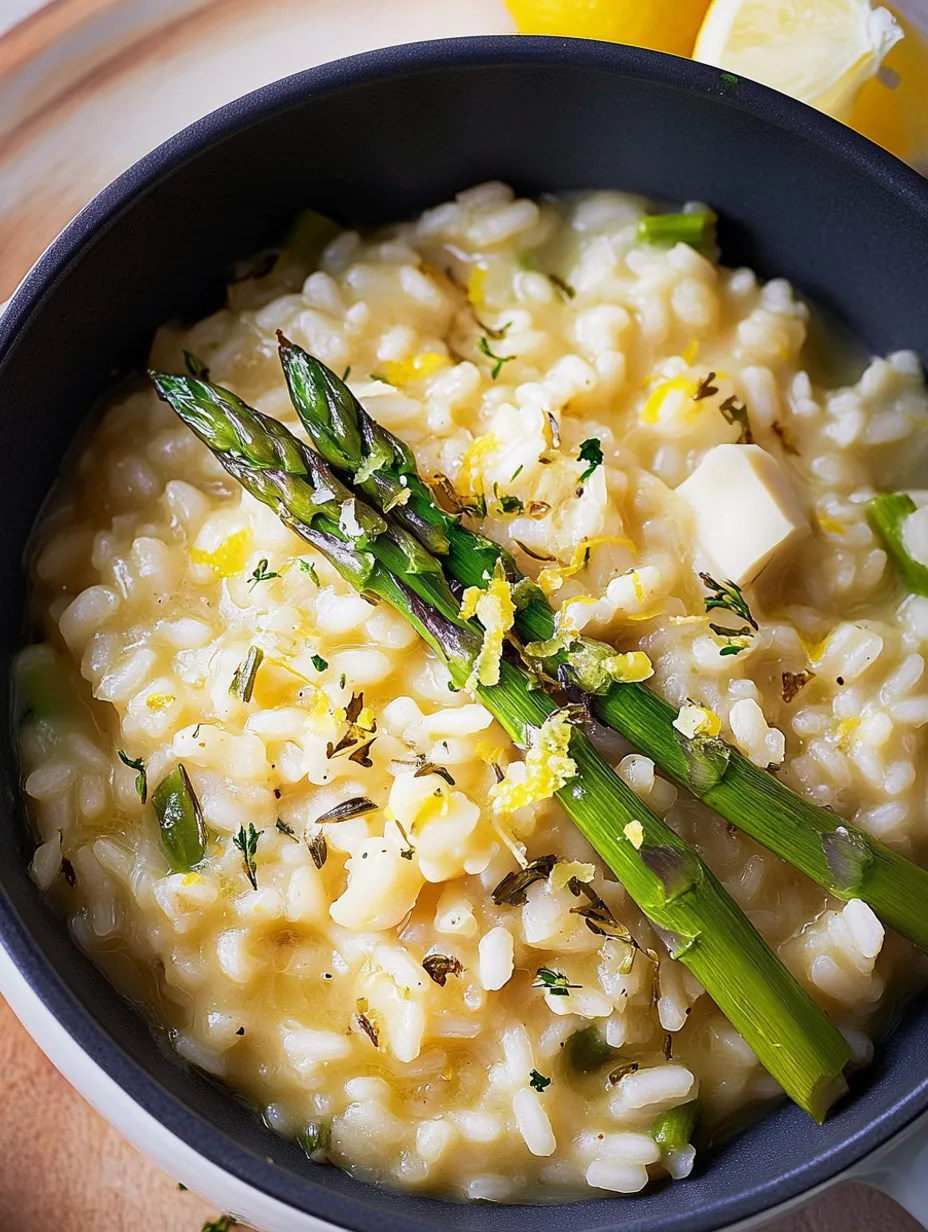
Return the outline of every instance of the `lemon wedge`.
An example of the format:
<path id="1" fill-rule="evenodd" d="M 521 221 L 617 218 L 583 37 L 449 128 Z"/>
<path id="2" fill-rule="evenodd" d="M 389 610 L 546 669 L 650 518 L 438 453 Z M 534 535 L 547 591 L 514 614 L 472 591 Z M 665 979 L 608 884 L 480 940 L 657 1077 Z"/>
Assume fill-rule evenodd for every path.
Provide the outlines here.
<path id="1" fill-rule="evenodd" d="M 697 38 L 694 58 L 766 84 L 847 122 L 850 118 L 860 89 L 876 75 L 889 51 L 904 36 L 901 28 L 887 8 L 875 8 L 870 0 L 713 0 Z"/>
<path id="2" fill-rule="evenodd" d="M 520 33 L 581 37 L 631 44 L 684 56 L 690 56 L 696 34 L 708 5 L 708 0 L 505 0 Z"/>

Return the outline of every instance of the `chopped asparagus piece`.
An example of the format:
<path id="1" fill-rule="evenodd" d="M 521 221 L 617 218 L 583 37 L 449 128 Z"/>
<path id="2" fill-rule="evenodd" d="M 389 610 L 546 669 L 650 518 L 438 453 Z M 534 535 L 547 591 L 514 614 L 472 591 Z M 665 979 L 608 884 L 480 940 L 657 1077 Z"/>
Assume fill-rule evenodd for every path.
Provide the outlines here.
<path id="1" fill-rule="evenodd" d="M 200 805 L 184 766 L 180 762 L 175 770 L 163 779 L 151 797 L 161 830 L 162 843 L 174 872 L 189 872 L 202 860 L 205 852 L 206 835 Z"/>

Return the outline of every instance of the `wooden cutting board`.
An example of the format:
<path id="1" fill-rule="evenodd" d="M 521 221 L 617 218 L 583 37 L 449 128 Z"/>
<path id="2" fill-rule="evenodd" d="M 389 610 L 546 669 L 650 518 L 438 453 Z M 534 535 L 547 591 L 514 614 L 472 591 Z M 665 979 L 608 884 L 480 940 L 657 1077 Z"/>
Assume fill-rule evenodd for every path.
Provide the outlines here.
<path id="1" fill-rule="evenodd" d="M 312 64 L 392 42 L 456 34 L 503 32 L 512 28 L 500 0 L 200 0 L 53 0 L 0 40 L 0 301 L 9 295 L 43 248 L 97 191 L 148 150 L 198 116 L 259 85 Z M 0 1232 L 195 1232 L 217 1214 L 139 1155 L 86 1104 L 42 1055 L 0 999 L 0 1072 L 4 1078 L 0 1118 Z M 768 1226 L 770 1232 L 918 1232 L 917 1225 L 888 1200 L 858 1185 L 822 1197 L 798 1214 Z M 5 0 L 0 0 L 0 30 L 5 26 Z"/>

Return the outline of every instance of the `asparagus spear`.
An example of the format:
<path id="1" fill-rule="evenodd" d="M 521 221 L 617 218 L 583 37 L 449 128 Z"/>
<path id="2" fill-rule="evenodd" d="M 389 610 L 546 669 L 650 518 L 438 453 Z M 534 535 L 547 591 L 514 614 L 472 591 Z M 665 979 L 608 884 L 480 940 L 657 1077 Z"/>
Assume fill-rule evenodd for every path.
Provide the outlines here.
<path id="1" fill-rule="evenodd" d="M 591 698 L 597 719 L 621 733 L 637 749 L 652 759 L 671 781 L 698 796 L 718 814 L 841 899 L 859 898 L 868 903 L 884 923 L 928 950 L 928 872 L 828 810 L 806 800 L 722 740 L 686 739 L 673 727 L 677 712 L 643 684 L 614 683 Z M 393 506 L 391 515 L 425 543 L 420 526 L 435 527 L 449 544 L 443 560 L 448 575 L 466 585 L 484 585 L 497 560 L 502 559 L 511 581 L 522 578 L 511 555 L 489 540 L 462 527 L 459 518 L 444 512 L 408 460 L 408 448 L 374 423 L 346 386 L 317 360 L 279 335 L 281 359 L 294 406 L 315 445 L 332 465 L 365 478 L 358 486 L 382 509 L 402 490 L 410 493 L 405 504 Z M 549 642 L 555 635 L 555 614 L 539 589 L 532 588 L 529 601 L 516 613 L 516 629 L 524 644 Z M 545 665 L 551 674 L 568 667 L 575 679 L 589 687 L 586 657 L 595 644 L 580 637 L 574 645 L 558 651 Z M 364 442 L 383 432 L 394 452 L 370 474 L 371 457 Z"/>
<path id="2" fill-rule="evenodd" d="M 715 248 L 716 214 L 710 210 L 703 210 L 698 212 L 650 215 L 643 218 L 638 223 L 636 237 L 639 243 L 665 247 L 671 247 L 681 242 L 687 244 L 705 256 L 711 256 Z"/>
<path id="3" fill-rule="evenodd" d="M 842 1074 L 850 1052 L 845 1040 L 822 1011 L 783 966 L 690 846 L 639 801 L 596 751 L 583 730 L 573 728 L 568 749 L 578 771 L 556 794 L 561 804 L 663 936 L 671 953 L 692 971 L 771 1073 L 798 1104 L 820 1121 L 833 1101 L 846 1089 Z M 484 641 L 479 626 L 459 619 L 458 604 L 439 569 L 413 571 L 389 532 L 349 533 L 330 513 L 336 480 L 283 426 L 250 409 L 229 393 L 194 378 L 152 373 L 156 388 L 247 490 L 275 510 L 296 533 L 324 553 L 350 585 L 383 599 L 400 612 L 445 662 L 456 687 L 464 688 Z M 554 703 L 521 668 L 503 660 L 497 686 L 476 685 L 476 694 L 513 740 L 524 748 L 555 710 Z M 355 514 L 358 524 L 374 528 L 378 516 L 358 502 Z"/>

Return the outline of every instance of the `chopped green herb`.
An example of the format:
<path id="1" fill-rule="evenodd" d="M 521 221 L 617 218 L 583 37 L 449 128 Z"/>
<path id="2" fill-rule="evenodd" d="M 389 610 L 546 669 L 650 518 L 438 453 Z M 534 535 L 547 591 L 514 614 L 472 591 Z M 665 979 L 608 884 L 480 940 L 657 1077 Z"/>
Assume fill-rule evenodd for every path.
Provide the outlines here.
<path id="1" fill-rule="evenodd" d="M 289 837 L 295 841 L 299 841 L 293 828 L 282 820 L 280 817 L 276 821 L 276 829 L 281 833 Z"/>
<path id="2" fill-rule="evenodd" d="M 339 687 L 343 690 L 346 686 L 346 675 L 344 672 L 340 675 L 339 682 Z"/>
<path id="3" fill-rule="evenodd" d="M 524 464 L 520 464 L 513 473 L 510 479 L 510 482 L 514 482 L 524 468 Z"/>
<path id="4" fill-rule="evenodd" d="M 280 575 L 276 572 L 270 571 L 268 567 L 269 563 L 267 558 L 262 558 L 255 569 L 250 576 L 251 580 L 248 588 L 251 589 L 260 582 L 276 578 Z"/>
<path id="5" fill-rule="evenodd" d="M 328 663 L 324 658 L 317 654 L 312 654 L 311 659 L 313 665 L 317 671 L 322 672 L 328 668 Z"/>
<path id="6" fill-rule="evenodd" d="M 563 299 L 567 300 L 571 300 L 575 298 L 576 292 L 575 288 L 568 283 L 562 278 L 556 274 L 547 274 L 549 280 L 555 287 L 558 291 Z"/>
<path id="7" fill-rule="evenodd" d="M 229 1230 L 239 1225 L 237 1220 L 232 1216 L 224 1214 L 215 1220 L 204 1223 L 201 1232 L 229 1232 Z"/>
<path id="8" fill-rule="evenodd" d="M 137 771 L 135 782 L 136 791 L 142 804 L 146 803 L 148 794 L 147 773 L 144 762 L 142 758 L 131 759 L 124 750 L 118 750 L 118 756 L 124 765 Z"/>
<path id="9" fill-rule="evenodd" d="M 432 980 L 440 986 L 445 987 L 448 975 L 460 975 L 464 969 L 460 961 L 455 957 L 438 953 L 425 956 L 421 965 Z"/>
<path id="10" fill-rule="evenodd" d="M 181 1192 L 188 1192 L 188 1187 L 182 1183 L 178 1182 L 177 1185 L 177 1190 Z"/>
<path id="11" fill-rule="evenodd" d="M 868 519 L 881 538 L 896 567 L 900 580 L 909 593 L 928 597 L 928 568 L 913 558 L 905 548 L 903 531 L 906 520 L 918 508 L 908 493 L 881 494 L 868 502 L 867 509 Z"/>
<path id="12" fill-rule="evenodd" d="M 536 980 L 531 987 L 542 988 L 553 996 L 568 996 L 571 990 L 578 988 L 582 985 L 570 983 L 566 975 L 553 969 L 542 967 L 536 971 Z"/>
<path id="13" fill-rule="evenodd" d="M 551 1079 L 543 1075 L 536 1069 L 532 1069 L 530 1076 L 530 1086 L 539 1093 L 544 1091 L 551 1083 Z"/>
<path id="14" fill-rule="evenodd" d="M 579 459 L 588 463 L 586 470 L 581 474 L 579 482 L 582 483 L 593 474 L 597 467 L 603 463 L 603 454 L 600 441 L 594 438 L 589 438 L 581 443 L 578 455 Z"/>
<path id="15" fill-rule="evenodd" d="M 495 381 L 498 377 L 504 365 L 517 357 L 515 355 L 501 356 L 496 355 L 491 349 L 489 344 L 489 340 L 486 336 L 482 336 L 479 341 L 478 348 L 483 355 L 495 363 L 491 371 L 491 378 Z"/>
<path id="16" fill-rule="evenodd" d="M 517 514 L 521 515 L 524 511 L 524 505 L 520 498 L 511 494 L 505 494 L 498 499 L 497 506 L 497 512 L 501 514 Z"/>
<path id="17" fill-rule="evenodd" d="M 242 854 L 244 871 L 253 888 L 257 891 L 257 874 L 255 860 L 258 839 L 261 832 L 256 830 L 253 824 L 249 823 L 248 831 L 246 832 L 244 825 L 240 826 L 238 832 L 233 838 L 233 844 Z"/>
<path id="18" fill-rule="evenodd" d="M 719 74 L 719 80 L 723 90 L 730 90 L 736 88 L 740 83 L 739 77 L 727 71 L 724 71 Z"/>
<path id="19" fill-rule="evenodd" d="M 296 1139 L 309 1158 L 313 1158 L 317 1155 L 324 1154 L 331 1142 L 331 1128 L 326 1122 L 308 1122 L 304 1130 L 298 1134 Z"/>
<path id="20" fill-rule="evenodd" d="M 343 382 L 347 382 L 349 378 L 351 371 L 351 365 L 349 364 L 344 370 L 341 379 Z"/>
<path id="21" fill-rule="evenodd" d="M 369 373 L 369 378 L 370 380 L 386 384 L 391 384 L 384 375 L 377 373 L 373 373 Z"/>
<path id="22" fill-rule="evenodd" d="M 731 656 L 736 655 L 747 649 L 753 636 L 753 632 L 750 627 L 744 626 L 739 629 L 733 629 L 712 623 L 708 626 L 714 634 L 726 640 L 719 652 L 721 656 Z"/>
<path id="23" fill-rule="evenodd" d="M 710 591 L 715 592 L 704 598 L 706 612 L 717 609 L 728 610 L 749 624 L 753 630 L 757 631 L 759 627 L 752 614 L 741 588 L 731 580 L 721 583 L 717 582 L 708 573 L 700 572 L 699 577 Z"/>
<path id="24" fill-rule="evenodd" d="M 207 381 L 209 377 L 209 368 L 194 353 L 188 350 L 184 350 L 184 354 L 185 364 L 190 375 L 202 381 Z"/>
<path id="25" fill-rule="evenodd" d="M 740 430 L 739 438 L 735 443 L 741 445 L 747 445 L 755 443 L 749 420 L 747 408 L 744 404 L 739 404 L 734 396 L 730 396 L 720 405 L 719 410 L 728 424 L 737 424 Z"/>
<path id="26" fill-rule="evenodd" d="M 637 241 L 641 244 L 649 244 L 661 247 L 672 247 L 681 242 L 688 245 L 705 256 L 710 256 L 715 248 L 715 228 L 718 217 L 712 210 L 698 212 L 647 216 L 639 221 L 637 228 Z"/>
<path id="27" fill-rule="evenodd" d="M 299 562 L 301 571 L 308 573 L 316 586 L 320 586 L 320 580 L 314 563 L 301 558 Z"/>
<path id="28" fill-rule="evenodd" d="M 264 651 L 259 647 L 252 645 L 245 659 L 235 670 L 229 689 L 229 693 L 244 703 L 249 703 L 252 699 L 256 675 L 264 656 Z"/>

